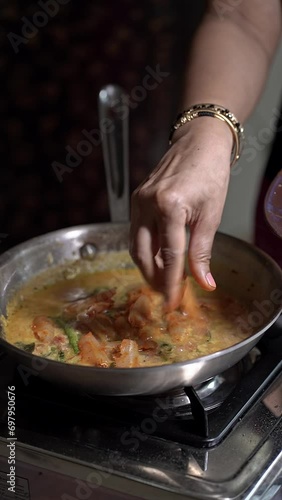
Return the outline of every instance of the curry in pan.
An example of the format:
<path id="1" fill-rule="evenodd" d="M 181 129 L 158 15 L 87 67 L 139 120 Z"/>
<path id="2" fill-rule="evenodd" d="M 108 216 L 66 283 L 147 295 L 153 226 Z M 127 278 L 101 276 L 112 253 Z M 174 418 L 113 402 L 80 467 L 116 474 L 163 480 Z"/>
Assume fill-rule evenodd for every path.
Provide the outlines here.
<path id="1" fill-rule="evenodd" d="M 220 290 L 212 293 L 204 292 L 195 284 L 192 278 L 187 279 L 182 303 L 179 309 L 168 313 L 164 312 L 162 296 L 151 289 L 143 280 L 137 268 L 131 266 L 115 267 L 113 258 L 113 265 L 108 269 L 102 266 L 94 272 L 81 270 L 66 274 L 60 272 L 57 278 L 49 278 L 48 273 L 34 279 L 16 293 L 8 305 L 7 316 L 3 321 L 7 341 L 24 350 L 43 357 L 65 363 L 78 364 L 107 368 L 145 367 L 186 361 L 220 351 L 237 343 L 250 336 L 252 331 L 242 331 L 237 322 L 239 318 L 246 318 L 247 310 L 238 300 Z"/>

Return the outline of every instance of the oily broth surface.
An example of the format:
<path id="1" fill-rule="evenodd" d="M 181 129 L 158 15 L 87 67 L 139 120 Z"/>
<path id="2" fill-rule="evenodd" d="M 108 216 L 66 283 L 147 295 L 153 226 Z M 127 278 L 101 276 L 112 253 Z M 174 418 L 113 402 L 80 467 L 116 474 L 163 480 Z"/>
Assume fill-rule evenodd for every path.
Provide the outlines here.
<path id="1" fill-rule="evenodd" d="M 184 318 L 180 311 L 174 313 L 168 318 L 164 316 L 161 296 L 148 288 L 137 268 L 133 267 L 127 252 L 114 252 L 99 256 L 92 262 L 83 262 L 59 268 L 34 279 L 21 289 L 8 304 L 7 319 L 3 321 L 7 340 L 9 343 L 25 345 L 35 344 L 34 353 L 73 364 L 81 364 L 108 367 L 113 366 L 124 367 L 151 366 L 189 360 L 216 352 L 231 346 L 251 335 L 253 331 L 243 332 L 236 323 L 239 317 L 246 318 L 247 312 L 243 305 L 220 290 L 212 293 L 203 292 L 191 278 L 191 284 L 209 329 L 204 328 L 188 315 Z M 113 315 L 110 310 L 102 313 L 114 325 L 120 325 L 120 319 L 124 320 L 124 304 L 128 302 L 128 294 L 141 289 L 142 293 L 137 294 L 139 300 L 127 307 L 126 320 L 130 319 L 134 327 L 128 330 L 119 329 L 118 333 L 108 336 L 91 322 L 80 328 L 77 317 L 67 317 L 67 321 L 78 334 L 80 353 L 74 353 L 67 338 L 60 343 L 55 339 L 63 337 L 61 328 L 53 324 L 53 329 L 48 348 L 46 342 L 35 337 L 34 318 L 58 318 L 66 308 L 82 295 L 86 296 L 105 287 L 110 290 L 115 289 L 112 306 L 116 309 Z M 86 333 L 97 342 L 94 346 L 86 343 Z M 144 304 L 140 295 L 150 297 Z M 87 354 L 93 349 L 93 356 Z"/>
<path id="2" fill-rule="evenodd" d="M 109 285 L 114 283 L 112 273 L 117 270 L 121 270 L 119 271 L 136 269 L 127 250 L 122 251 L 102 252 L 96 255 L 94 260 L 81 260 L 75 261 L 49 269 L 37 275 L 16 291 L 13 295 L 7 306 L 7 318 L 2 316 L 1 320 L 4 327 L 6 338 L 10 343 L 23 342 L 29 342 L 34 341 L 34 335 L 31 329 L 31 318 L 40 314 L 50 316 L 56 315 L 68 300 L 74 300 L 81 293 L 90 293 L 94 288 L 105 285 L 105 280 L 108 280 Z M 52 262 L 52 255 L 49 255 L 50 262 Z"/>
<path id="3" fill-rule="evenodd" d="M 36 285 L 30 284 L 22 290 L 20 294 L 8 304 L 7 310 L 6 333 L 7 340 L 12 343 L 20 341 L 28 343 L 34 341 L 34 335 L 31 326 L 34 317 L 44 315 L 53 317 L 59 315 L 64 305 L 69 301 L 74 299 L 82 294 L 89 294 L 96 288 L 103 287 L 106 283 L 111 289 L 118 286 L 125 287 L 137 284 L 142 282 L 142 278 L 136 269 L 119 269 L 115 270 L 100 271 L 90 274 L 80 274 L 72 278 L 60 280 L 50 284 L 41 286 L 37 281 Z"/>

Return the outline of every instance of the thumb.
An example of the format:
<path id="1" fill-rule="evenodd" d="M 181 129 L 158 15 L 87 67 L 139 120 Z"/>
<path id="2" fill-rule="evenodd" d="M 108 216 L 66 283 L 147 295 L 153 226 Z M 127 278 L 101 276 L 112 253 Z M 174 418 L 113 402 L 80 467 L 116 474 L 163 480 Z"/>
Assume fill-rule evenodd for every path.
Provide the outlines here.
<path id="1" fill-rule="evenodd" d="M 210 270 L 210 263 L 213 241 L 218 225 L 210 221 L 210 218 L 205 218 L 201 220 L 198 220 L 191 230 L 188 252 L 189 267 L 193 276 L 199 285 L 204 289 L 208 291 L 212 291 L 216 288 L 216 284 Z"/>

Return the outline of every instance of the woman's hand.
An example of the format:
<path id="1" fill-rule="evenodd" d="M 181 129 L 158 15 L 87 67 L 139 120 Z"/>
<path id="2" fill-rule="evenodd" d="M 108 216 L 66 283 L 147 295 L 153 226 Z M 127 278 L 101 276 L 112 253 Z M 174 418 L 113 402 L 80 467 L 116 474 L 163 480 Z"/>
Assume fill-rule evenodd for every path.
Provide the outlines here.
<path id="1" fill-rule="evenodd" d="M 210 261 L 212 246 L 215 234 L 220 222 L 227 192 L 230 174 L 230 160 L 232 144 L 232 134 L 226 124 L 210 117 L 200 117 L 180 128 L 174 135 L 173 144 L 150 175 L 132 194 L 132 206 L 130 240 L 130 250 L 132 258 L 139 267 L 145 279 L 156 289 L 164 293 L 167 307 L 171 309 L 178 306 L 181 296 L 181 282 L 184 275 L 186 235 L 185 226 L 189 224 L 191 234 L 188 252 L 190 270 L 198 283 L 206 290 L 213 290 L 216 286 L 210 271 Z"/>

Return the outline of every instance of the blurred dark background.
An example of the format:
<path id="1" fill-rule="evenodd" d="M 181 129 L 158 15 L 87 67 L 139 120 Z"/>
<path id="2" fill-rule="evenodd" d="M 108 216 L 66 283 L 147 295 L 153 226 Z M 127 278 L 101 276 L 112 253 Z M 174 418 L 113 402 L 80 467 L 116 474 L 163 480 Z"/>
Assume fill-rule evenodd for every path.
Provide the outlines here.
<path id="1" fill-rule="evenodd" d="M 1 162 L 0 177 L 0 233 L 1 251 L 33 236 L 64 227 L 85 223 L 109 221 L 109 214 L 101 145 L 94 147 L 92 153 L 82 159 L 81 163 L 70 172 L 65 172 L 60 182 L 51 164 L 55 161 L 66 164 L 66 145 L 75 148 L 84 137 L 81 130 L 98 129 L 97 100 L 99 89 L 107 83 L 118 83 L 130 95 L 136 86 L 141 85 L 148 65 L 155 70 L 156 66 L 170 74 L 153 90 L 148 91 L 146 97 L 130 113 L 130 178 L 131 190 L 137 186 L 157 163 L 166 149 L 170 125 L 178 110 L 182 87 L 182 75 L 192 36 L 200 20 L 205 1 L 187 2 L 180 0 L 146 0 L 141 2 L 133 0 L 50 0 L 35 2 L 24 0 L 5 0 L 1 2 L 0 55 L 1 78 L 0 109 L 1 134 L 0 141 Z"/>

